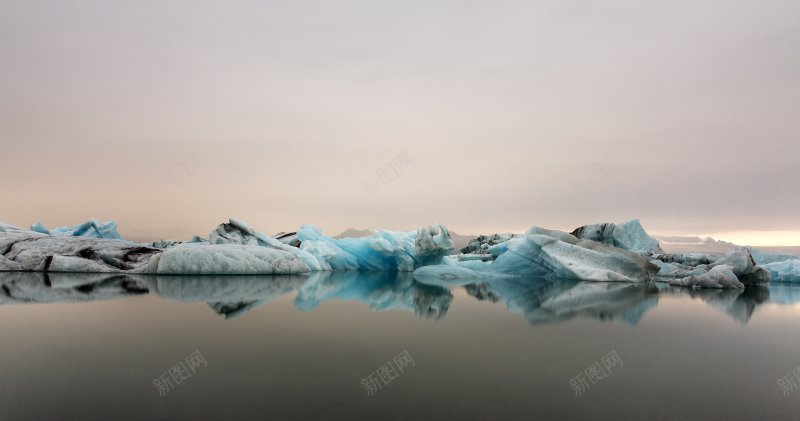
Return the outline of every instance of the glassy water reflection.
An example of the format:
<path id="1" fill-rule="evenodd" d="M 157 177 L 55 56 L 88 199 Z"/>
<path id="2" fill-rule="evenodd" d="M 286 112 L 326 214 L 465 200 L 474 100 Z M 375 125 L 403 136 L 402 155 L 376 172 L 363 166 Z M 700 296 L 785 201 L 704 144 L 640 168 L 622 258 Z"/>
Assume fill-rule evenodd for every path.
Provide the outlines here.
<path id="1" fill-rule="evenodd" d="M 483 419 L 575 418 L 658 419 L 798 419 L 800 388 L 793 392 L 779 387 L 777 380 L 800 364 L 800 286 L 777 284 L 740 290 L 695 290 L 661 285 L 532 280 L 482 282 L 456 286 L 420 284 L 405 272 L 326 272 L 303 276 L 156 276 L 0 273 L 0 370 L 0 419 L 352 419 L 356 418 Z M 208 364 L 161 396 L 152 382 L 194 352 L 201 352 Z M 413 357 L 415 366 L 371 393 L 362 381 L 403 351 Z M 569 383 L 613 350 L 624 364 L 588 380 L 580 391 Z"/>

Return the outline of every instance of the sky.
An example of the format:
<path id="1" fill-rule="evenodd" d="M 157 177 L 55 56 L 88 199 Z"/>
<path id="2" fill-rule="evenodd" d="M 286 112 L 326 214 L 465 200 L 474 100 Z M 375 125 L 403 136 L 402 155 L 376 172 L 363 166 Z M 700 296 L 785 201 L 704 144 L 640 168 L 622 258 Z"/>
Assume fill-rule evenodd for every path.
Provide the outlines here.
<path id="1" fill-rule="evenodd" d="M 333 236 L 349 227 L 406 230 L 438 222 L 459 233 L 521 232 L 533 225 L 568 230 L 587 223 L 639 219 L 650 233 L 704 235 L 756 245 L 800 245 L 800 3 L 795 0 L 595 1 L 208 1 L 0 1 L 0 221 L 24 227 L 41 220 L 46 226 L 74 225 L 90 218 L 118 221 L 121 234 L 135 240 L 180 239 L 206 234 L 232 216 L 268 233 L 291 230 L 310 222 Z"/>

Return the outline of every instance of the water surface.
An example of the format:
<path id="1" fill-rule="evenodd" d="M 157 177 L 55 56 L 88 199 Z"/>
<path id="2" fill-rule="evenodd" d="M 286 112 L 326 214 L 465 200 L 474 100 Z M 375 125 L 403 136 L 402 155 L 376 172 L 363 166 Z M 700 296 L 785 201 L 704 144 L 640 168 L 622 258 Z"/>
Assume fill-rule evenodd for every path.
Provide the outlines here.
<path id="1" fill-rule="evenodd" d="M 527 419 L 799 419 L 800 389 L 785 394 L 777 381 L 800 363 L 800 286 L 774 285 L 736 290 L 695 290 L 660 286 L 535 280 L 487 282 L 451 287 L 422 285 L 405 273 L 337 272 L 309 276 L 157 277 L 0 273 L 0 419 L 374 419 Z M 206 361 L 160 394 L 153 381 L 195 353 Z M 389 364 L 397 375 L 371 393 L 361 382 Z M 591 367 L 601 367 L 603 374 L 576 391 L 569 382 Z M 392 362 L 400 354 L 412 358 L 413 364 Z M 618 364 L 607 366 L 609 354 L 619 356 Z"/>

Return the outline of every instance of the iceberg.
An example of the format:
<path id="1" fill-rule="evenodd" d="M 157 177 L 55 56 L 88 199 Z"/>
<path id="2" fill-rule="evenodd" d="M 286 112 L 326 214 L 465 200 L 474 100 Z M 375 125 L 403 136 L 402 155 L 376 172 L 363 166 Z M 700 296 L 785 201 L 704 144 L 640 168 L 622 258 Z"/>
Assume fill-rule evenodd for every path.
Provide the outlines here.
<path id="1" fill-rule="evenodd" d="M 489 254 L 488 251 L 491 247 L 508 241 L 512 239 L 520 236 L 520 234 L 504 233 L 499 234 L 487 235 L 481 235 L 469 241 L 468 245 L 460 249 L 460 253 L 466 255 L 474 254 L 481 255 L 485 255 Z"/>
<path id="2" fill-rule="evenodd" d="M 698 275 L 693 275 L 683 278 L 669 281 L 669 285 L 699 288 L 744 288 L 744 284 L 742 284 L 728 265 L 714 266 L 714 267 L 706 273 Z"/>
<path id="3" fill-rule="evenodd" d="M 769 273 L 772 281 L 777 282 L 800 282 L 800 259 L 790 259 L 792 260 L 787 260 L 764 264 L 761 267 Z"/>
<path id="4" fill-rule="evenodd" d="M 627 250 L 636 252 L 640 254 L 649 255 L 663 252 L 658 241 L 648 235 L 637 218 L 620 224 L 608 223 L 585 225 L 574 230 L 571 234 L 578 238 L 592 240 L 615 246 Z"/>
<path id="5" fill-rule="evenodd" d="M 333 238 L 324 236 L 318 228 L 310 225 L 304 225 L 296 232 L 278 234 L 277 238 L 268 236 L 254 230 L 244 222 L 230 218 L 229 223 L 221 224 L 209 235 L 210 244 L 235 244 L 259 246 L 286 251 L 294 255 L 308 266 L 311 271 L 330 270 L 388 270 L 411 271 L 415 268 L 429 264 L 437 264 L 454 249 L 448 231 L 443 225 L 433 225 L 410 232 L 395 232 L 384 230 L 377 230 L 370 237 L 348 238 Z"/>
<path id="6" fill-rule="evenodd" d="M 763 251 L 757 248 L 749 247 L 747 249 L 751 254 L 755 262 L 768 273 L 772 281 L 777 282 L 800 282 L 800 257 L 792 254 L 784 253 L 772 253 Z"/>
<path id="7" fill-rule="evenodd" d="M 450 232 L 444 225 L 435 224 L 407 232 L 375 230 L 368 236 L 334 238 L 323 235 L 320 228 L 303 224 L 298 230 L 270 236 L 255 230 L 243 221 L 232 219 L 216 227 L 206 240 L 197 236 L 186 242 L 164 241 L 138 245 L 120 238 L 114 222 L 102 223 L 94 219 L 75 226 L 49 229 L 38 223 L 27 230 L 0 223 L 0 271 L 26 271 L 108 273 L 113 272 L 182 275 L 218 275 L 299 274 L 322 271 L 365 270 L 413 272 L 414 278 L 426 283 L 446 286 L 471 284 L 480 279 L 506 279 L 515 278 L 609 282 L 645 282 L 650 280 L 698 288 L 741 288 L 743 284 L 759 284 L 771 281 L 800 282 L 800 259 L 790 255 L 780 255 L 742 248 L 724 253 L 664 253 L 657 241 L 648 235 L 637 219 L 618 224 L 608 223 L 585 225 L 570 233 L 533 226 L 524 234 L 503 233 L 472 238 L 457 256 L 452 254 L 454 247 Z"/>
<path id="8" fill-rule="evenodd" d="M 231 244 L 214 245 L 194 244 L 181 244 L 167 249 L 162 253 L 154 256 L 149 263 L 145 272 L 157 274 L 192 275 L 210 274 L 231 275 L 280 274 L 299 274 L 309 272 L 309 267 L 293 254 L 282 250 L 254 246 Z"/>
<path id="9" fill-rule="evenodd" d="M 410 271 L 423 266 L 440 264 L 446 256 L 453 251 L 453 245 L 446 227 L 442 225 L 432 225 L 410 232 L 397 232 L 385 230 L 377 230 L 369 237 L 335 239 L 323 235 L 319 229 L 310 225 L 303 225 L 297 232 L 297 238 L 300 242 L 300 249 L 314 256 L 323 270 L 385 270 Z"/>
<path id="10" fill-rule="evenodd" d="M 597 281 L 643 282 L 651 279 L 658 271 L 658 267 L 639 254 L 593 240 L 579 239 L 568 233 L 533 226 L 526 234 L 495 245 L 488 249 L 489 253 L 498 256 L 493 262 L 484 262 L 476 260 L 456 261 L 449 259 L 442 265 L 426 266 L 416 270 L 413 275 L 419 280 L 435 278 L 449 280 L 462 278 L 473 279 L 484 277 L 548 277 L 562 279 Z"/>
<path id="11" fill-rule="evenodd" d="M 760 265 L 772 263 L 776 263 L 785 261 L 790 260 L 796 260 L 800 259 L 800 256 L 792 254 L 786 253 L 777 253 L 767 252 L 755 247 L 745 247 L 750 252 L 756 263 Z"/>
<path id="12" fill-rule="evenodd" d="M 11 231 L 0 234 L 0 270 L 11 270 L 53 272 L 140 272 L 144 271 L 151 257 L 162 252 L 160 250 L 142 246 L 122 240 L 102 239 L 83 237 L 52 236 L 30 231 Z"/>
<path id="13" fill-rule="evenodd" d="M 651 261 L 659 267 L 659 280 L 675 285 L 715 288 L 741 288 L 745 284 L 760 284 L 769 282 L 771 278 L 770 272 L 764 267 L 757 265 L 753 257 L 747 249 L 728 250 L 725 254 L 688 253 L 680 254 L 654 254 Z M 729 272 L 734 275 L 735 281 L 728 279 Z M 665 281 L 664 277 L 679 278 Z M 717 267 L 721 268 L 711 273 Z"/>
<path id="14" fill-rule="evenodd" d="M 292 240 L 287 243 L 278 238 L 270 237 L 260 232 L 257 232 L 244 222 L 234 219 L 230 219 L 228 223 L 219 225 L 209 236 L 209 242 L 212 244 L 231 244 L 252 245 L 272 248 L 288 252 L 294 255 L 309 267 L 309 270 L 316 271 L 322 270 L 322 266 L 317 257 L 295 246 L 290 245 Z M 279 233 L 280 238 L 287 239 L 288 236 Z"/>
<path id="15" fill-rule="evenodd" d="M 283 274 L 308 272 L 310 268 L 293 254 L 286 251 L 255 246 L 235 245 L 210 245 L 187 243 L 179 244 L 164 250 L 140 245 L 122 240 L 47 235 L 29 231 L 8 231 L 0 234 L 0 271 L 74 272 L 101 273 L 117 272 L 167 274 Z"/>

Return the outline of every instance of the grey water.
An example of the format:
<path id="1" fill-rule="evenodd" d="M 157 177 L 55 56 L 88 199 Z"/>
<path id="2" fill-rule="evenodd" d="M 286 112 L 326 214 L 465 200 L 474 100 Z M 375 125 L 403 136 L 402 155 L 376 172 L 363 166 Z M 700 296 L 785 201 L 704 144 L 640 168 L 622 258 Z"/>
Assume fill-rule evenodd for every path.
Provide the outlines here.
<path id="1" fill-rule="evenodd" d="M 792 388 L 793 369 L 800 366 L 800 286 L 775 284 L 738 290 L 696 290 L 653 284 L 593 283 L 536 279 L 479 282 L 456 286 L 419 284 L 407 273 L 377 272 L 340 272 L 298 276 L 209 276 L 181 277 L 67 274 L 0 273 L 0 420 L 217 420 L 330 419 L 511 420 L 549 419 L 756 420 L 800 418 L 800 386 Z"/>

